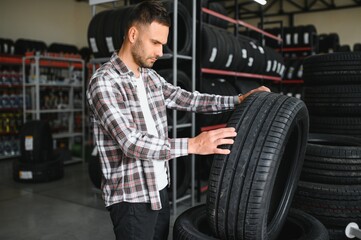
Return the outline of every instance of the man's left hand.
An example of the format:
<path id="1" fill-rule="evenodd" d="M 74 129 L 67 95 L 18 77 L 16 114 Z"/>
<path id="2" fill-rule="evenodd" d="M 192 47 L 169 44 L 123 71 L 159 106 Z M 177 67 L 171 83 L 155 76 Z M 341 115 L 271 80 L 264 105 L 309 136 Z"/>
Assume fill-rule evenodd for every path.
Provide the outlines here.
<path id="1" fill-rule="evenodd" d="M 237 98 L 239 98 L 239 103 L 240 103 L 245 100 L 248 96 L 256 92 L 260 92 L 264 91 L 266 92 L 270 92 L 270 89 L 268 87 L 262 86 L 260 87 L 259 87 L 250 91 L 243 95 L 241 95 Z"/>

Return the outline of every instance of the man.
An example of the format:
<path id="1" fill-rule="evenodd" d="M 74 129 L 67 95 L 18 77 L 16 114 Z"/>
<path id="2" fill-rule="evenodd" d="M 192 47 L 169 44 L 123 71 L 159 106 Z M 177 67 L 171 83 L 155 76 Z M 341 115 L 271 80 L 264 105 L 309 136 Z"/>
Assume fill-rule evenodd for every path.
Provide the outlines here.
<path id="1" fill-rule="evenodd" d="M 151 68 L 156 60 L 163 55 L 162 49 L 168 38 L 170 22 L 167 12 L 159 1 L 143 1 L 136 6 L 130 15 L 126 28 L 124 41 L 118 53 L 114 53 L 110 60 L 98 69 L 90 80 L 87 92 L 87 96 L 94 133 L 101 161 L 103 179 L 102 184 L 103 197 L 113 223 L 116 239 L 128 240 L 135 239 L 167 239 L 169 228 L 170 211 L 166 188 L 169 183 L 169 175 L 168 160 L 190 154 L 229 154 L 229 150 L 219 148 L 220 145 L 233 144 L 233 139 L 236 135 L 235 128 L 224 128 L 202 133 L 192 138 L 182 138 L 172 139 L 168 138 L 168 132 L 166 114 L 166 108 L 181 110 L 201 112 L 209 112 L 233 109 L 233 107 L 254 91 L 270 91 L 265 87 L 261 87 L 241 96 L 220 96 L 188 92 L 167 82 Z"/>

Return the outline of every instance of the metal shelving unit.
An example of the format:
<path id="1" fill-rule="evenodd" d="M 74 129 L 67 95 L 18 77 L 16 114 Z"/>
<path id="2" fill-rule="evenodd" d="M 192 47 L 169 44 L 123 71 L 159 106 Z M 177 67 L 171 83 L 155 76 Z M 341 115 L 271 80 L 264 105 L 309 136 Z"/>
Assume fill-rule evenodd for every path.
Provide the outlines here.
<path id="1" fill-rule="evenodd" d="M 20 147 L 18 143 L 18 138 L 22 120 L 22 105 L 21 101 L 22 99 L 22 72 L 21 68 L 22 68 L 21 56 L 2 54 L 0 56 L 0 142 L 0 160 L 5 159 L 20 157 Z"/>
<path id="2" fill-rule="evenodd" d="M 23 119 L 24 123 L 29 120 L 38 120 L 45 119 L 44 115 L 52 115 L 55 122 L 61 119 L 65 120 L 59 130 L 54 123 L 49 123 L 52 129 L 53 143 L 55 149 L 59 142 L 64 141 L 67 149 L 70 151 L 76 142 L 80 142 L 81 148 L 80 156 L 73 156 L 63 163 L 68 164 L 78 162 L 82 162 L 84 157 L 85 131 L 84 121 L 85 117 L 84 111 L 85 107 L 84 100 L 84 60 L 75 58 L 54 57 L 38 55 L 23 57 Z M 42 96 L 47 90 L 65 92 L 64 99 L 64 103 L 62 99 L 56 101 L 51 105 L 44 109 L 44 104 L 46 97 Z M 57 79 L 47 79 L 47 76 L 41 75 L 41 70 L 51 70 L 56 69 L 61 71 L 62 76 Z"/>

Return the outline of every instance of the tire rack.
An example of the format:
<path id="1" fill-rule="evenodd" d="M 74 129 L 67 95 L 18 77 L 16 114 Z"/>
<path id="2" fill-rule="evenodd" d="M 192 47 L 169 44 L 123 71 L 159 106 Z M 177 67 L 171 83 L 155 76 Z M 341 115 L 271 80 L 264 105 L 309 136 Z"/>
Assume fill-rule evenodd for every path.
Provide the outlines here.
<path id="1" fill-rule="evenodd" d="M 240 25 L 252 30 L 260 33 L 264 36 L 274 39 L 282 43 L 283 39 L 279 37 L 273 35 L 259 28 L 245 22 L 241 20 L 237 19 L 238 13 L 238 8 L 236 7 L 235 11 L 235 18 L 232 18 L 219 13 L 204 7 L 202 7 L 201 1 L 197 1 L 197 9 L 200 9 L 200 13 L 198 17 L 198 29 L 197 42 L 198 46 L 201 46 L 202 40 L 202 34 L 198 32 L 200 32 L 202 28 L 202 15 L 203 13 L 211 15 L 229 22 L 235 25 L 235 35 L 239 34 L 238 33 L 238 26 Z M 198 88 L 199 90 L 202 84 L 203 74 L 211 74 L 225 76 L 232 76 L 236 78 L 251 78 L 265 80 L 273 81 L 275 83 L 282 83 L 282 77 L 277 77 L 265 75 L 242 72 L 239 72 L 223 70 L 206 68 L 202 68 L 200 61 L 198 61 L 197 66 L 197 79 L 199 79 Z M 202 187 L 200 177 L 197 177 L 197 200 L 199 203 L 201 199 L 201 193 L 208 189 L 208 185 Z M 219 124 L 212 126 L 206 126 L 201 128 L 197 127 L 198 131 L 207 131 L 212 130 L 226 126 L 226 124 Z M 202 51 L 200 47 L 197 53 L 197 57 L 202 56 Z M 200 168 L 199 160 L 197 163 L 198 169 Z M 235 2 L 235 7 L 237 4 L 238 0 L 234 0 Z"/>
<path id="2" fill-rule="evenodd" d="M 304 58 L 308 56 L 312 56 L 314 53 L 314 46 L 310 45 L 312 46 L 306 47 L 292 47 L 284 48 L 282 47 L 276 50 L 282 53 L 291 52 L 303 52 L 308 53 L 308 55 L 301 58 Z M 304 80 L 302 79 L 283 79 L 280 83 L 281 88 L 282 92 L 284 90 L 283 86 L 285 85 L 289 85 L 298 86 L 302 89 L 304 84 Z M 302 99 L 303 91 L 303 90 L 301 90 L 301 97 Z M 297 58 L 293 58 L 291 59 L 295 59 Z M 288 72 L 284 73 L 287 74 L 287 73 Z"/>
<path id="3" fill-rule="evenodd" d="M 40 110 L 40 87 L 66 87 L 70 92 L 69 103 L 73 102 L 74 94 L 74 89 L 80 89 L 82 94 L 82 103 L 79 109 L 70 108 L 62 109 L 71 115 L 67 132 L 64 132 L 56 134 L 52 133 L 54 144 L 59 139 L 65 138 L 69 139 L 68 146 L 70 149 L 70 144 L 74 144 L 74 137 L 81 137 L 81 158 L 77 157 L 71 157 L 74 159 L 64 161 L 64 164 L 70 164 L 84 161 L 85 153 L 85 127 L 84 122 L 85 116 L 84 112 L 85 108 L 84 99 L 84 81 L 85 77 L 84 70 L 85 65 L 84 60 L 75 58 L 45 56 L 37 54 L 22 57 L 22 74 L 23 80 L 22 84 L 23 92 L 23 123 L 27 122 L 27 120 L 41 120 L 41 113 L 59 113 L 63 112 L 59 109 Z M 81 85 L 77 84 L 66 84 L 40 83 L 40 67 L 59 68 L 68 68 L 69 73 L 71 72 L 71 68 L 81 69 Z M 74 132 L 74 113 L 81 111 L 81 132 L 77 133 Z M 35 79 L 34 83 L 27 83 L 27 68 L 32 65 L 35 66 Z M 32 90 L 31 96 L 35 96 L 35 102 L 30 109 L 27 109 L 26 96 L 26 90 L 27 88 Z M 31 114 L 31 117 L 27 118 L 27 114 Z"/>
<path id="4" fill-rule="evenodd" d="M 0 54 L 0 65 L 13 66 L 18 68 L 19 70 L 19 76 L 21 79 L 20 83 L 16 84 L 12 83 L 2 83 L 0 84 L 0 88 L 5 89 L 20 89 L 21 92 L 22 90 L 22 79 L 21 75 L 22 71 L 22 56 L 18 55 Z M 0 113 L 8 113 L 19 112 L 22 116 L 23 112 L 23 107 L 21 106 L 18 108 L 6 108 L 0 109 Z M 19 137 L 19 132 L 15 132 L 11 131 L 12 132 L 4 133 L 0 133 L 0 137 L 5 135 L 9 136 L 13 136 L 17 138 Z M 15 154 L 15 155 L 4 156 L 0 156 L 0 160 L 5 159 L 9 159 L 16 158 L 20 156 L 19 154 Z M 1 80 L 1 75 L 0 78 Z"/>
<path id="5" fill-rule="evenodd" d="M 191 61 L 191 79 L 192 85 L 191 90 L 192 92 L 196 90 L 195 78 L 196 76 L 196 61 L 195 63 L 196 55 L 196 1 L 192 1 L 192 43 L 191 47 L 192 51 L 190 56 L 179 55 L 177 52 L 178 47 L 178 43 L 177 39 L 178 35 L 178 0 L 174 0 L 173 23 L 173 54 L 165 54 L 163 58 L 165 59 L 172 58 L 173 64 L 173 85 L 177 86 L 177 73 L 178 69 L 177 65 L 178 59 L 183 59 Z M 178 199 L 176 198 L 177 194 L 177 159 L 173 159 L 172 164 L 173 169 L 174 169 L 171 182 L 173 190 L 172 193 L 172 198 L 177 200 L 169 202 L 172 206 L 174 215 L 177 215 L 177 203 L 191 198 L 191 206 L 193 207 L 195 204 L 195 156 L 191 155 L 191 166 L 192 171 L 191 176 L 191 194 Z M 172 126 L 168 128 L 172 130 L 172 137 L 176 138 L 178 129 L 191 127 L 191 137 L 195 136 L 195 115 L 196 114 L 192 113 L 191 124 L 177 124 L 177 114 L 176 110 L 173 110 L 173 119 Z M 96 15 L 96 5 L 98 4 L 112 2 L 114 8 L 116 0 L 90 0 L 89 3 L 92 7 L 92 16 Z M 107 59 L 92 59 L 91 63 L 99 63 L 109 60 Z M 93 69 L 95 69 L 95 65 L 93 64 Z"/>

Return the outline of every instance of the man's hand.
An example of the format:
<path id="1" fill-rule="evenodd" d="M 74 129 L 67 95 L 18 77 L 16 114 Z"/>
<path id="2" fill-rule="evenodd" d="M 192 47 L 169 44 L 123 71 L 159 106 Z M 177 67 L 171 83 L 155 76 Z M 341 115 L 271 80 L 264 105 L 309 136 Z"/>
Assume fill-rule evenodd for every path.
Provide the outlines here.
<path id="1" fill-rule="evenodd" d="M 215 154 L 229 154 L 231 150 L 218 148 L 218 146 L 226 144 L 233 144 L 235 140 L 231 139 L 237 135 L 235 128 L 230 127 L 228 128 L 222 128 L 214 130 L 203 132 L 193 138 L 190 138 L 188 142 L 188 154 L 198 154 L 202 155 Z"/>
<path id="2" fill-rule="evenodd" d="M 259 92 L 263 91 L 270 92 L 270 89 L 264 86 L 260 86 L 262 87 L 259 87 L 250 91 L 243 95 L 239 96 L 239 103 L 240 103 L 245 100 L 245 98 L 252 94 L 252 93 Z"/>

